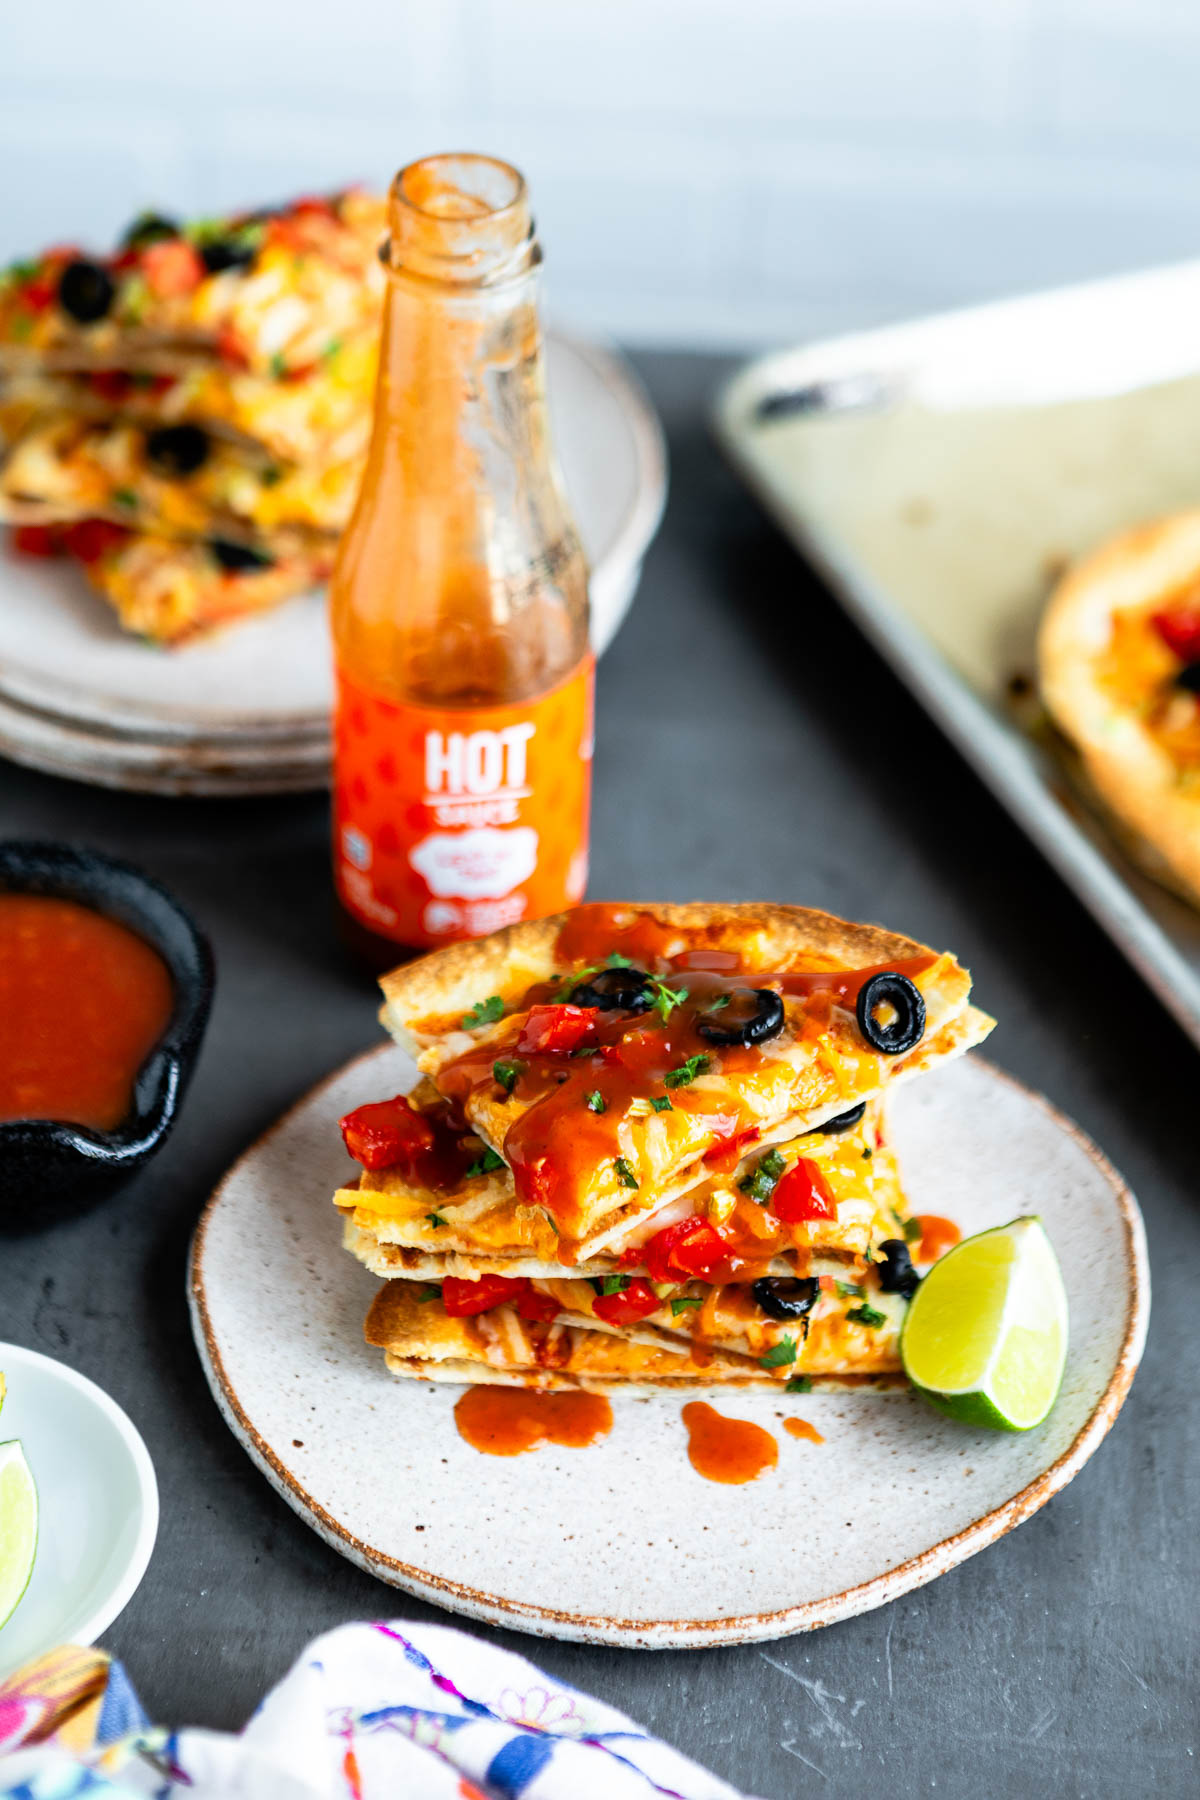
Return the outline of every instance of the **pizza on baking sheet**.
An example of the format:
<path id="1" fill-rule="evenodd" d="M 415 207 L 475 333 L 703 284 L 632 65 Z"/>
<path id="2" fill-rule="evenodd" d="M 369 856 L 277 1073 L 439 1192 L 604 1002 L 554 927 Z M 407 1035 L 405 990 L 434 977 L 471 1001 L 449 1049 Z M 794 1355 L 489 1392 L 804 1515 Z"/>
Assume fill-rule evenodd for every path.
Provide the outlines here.
<path id="1" fill-rule="evenodd" d="M 993 1022 L 970 1005 L 970 977 L 952 957 L 893 934 L 791 906 L 686 906 L 590 906 L 445 949 L 383 977 L 385 1023 L 415 1055 L 423 1077 L 411 1097 L 380 1098 L 343 1119 L 345 1138 L 363 1173 L 336 1194 L 349 1250 L 387 1282 L 367 1326 L 396 1373 L 419 1373 L 543 1386 L 779 1379 L 894 1374 L 904 1304 L 914 1285 L 907 1206 L 882 1120 L 887 1089 L 982 1041 Z"/>
<path id="2" fill-rule="evenodd" d="M 1114 818 L 1123 840 L 1149 871 L 1200 906 L 1200 510 L 1169 517 L 1127 532 L 1075 566 L 1054 591 L 1039 629 L 1038 660 L 1041 691 L 1050 715 L 1078 753 L 1089 785 Z"/>

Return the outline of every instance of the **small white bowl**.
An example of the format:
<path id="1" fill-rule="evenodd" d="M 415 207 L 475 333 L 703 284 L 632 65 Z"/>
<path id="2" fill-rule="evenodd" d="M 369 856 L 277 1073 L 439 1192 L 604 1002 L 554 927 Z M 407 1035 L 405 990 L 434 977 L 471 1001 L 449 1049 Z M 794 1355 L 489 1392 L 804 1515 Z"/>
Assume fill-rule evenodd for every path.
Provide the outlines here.
<path id="1" fill-rule="evenodd" d="M 153 1464 L 142 1438 L 124 1412 L 96 1384 L 57 1361 L 19 1346 L 0 1343 L 0 1372 L 7 1378 L 7 1397 L 0 1413 L 0 1440 L 21 1439 L 40 1494 L 38 1555 L 29 1588 L 0 1634 L 0 1680 L 60 1644 L 91 1645 L 119 1615 L 140 1584 L 155 1543 L 160 1510 Z"/>

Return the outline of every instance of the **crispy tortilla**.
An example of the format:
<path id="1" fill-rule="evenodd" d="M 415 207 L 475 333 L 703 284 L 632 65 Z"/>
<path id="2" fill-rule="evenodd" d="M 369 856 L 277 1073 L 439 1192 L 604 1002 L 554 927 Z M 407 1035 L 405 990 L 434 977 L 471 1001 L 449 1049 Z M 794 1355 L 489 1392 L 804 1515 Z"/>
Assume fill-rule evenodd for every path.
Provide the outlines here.
<path id="1" fill-rule="evenodd" d="M 782 1385 L 799 1375 L 832 1380 L 896 1377 L 900 1370 L 898 1337 L 904 1309 L 886 1296 L 885 1324 L 869 1327 L 845 1316 L 860 1302 L 850 1297 L 835 1303 L 814 1320 L 795 1357 L 766 1367 L 754 1356 L 704 1344 L 685 1334 L 643 1324 L 622 1333 L 564 1320 L 576 1317 L 568 1313 L 550 1324 L 528 1324 L 509 1305 L 473 1318 L 448 1318 L 438 1300 L 421 1301 L 415 1283 L 395 1280 L 379 1290 L 364 1325 L 367 1343 L 384 1351 L 388 1368 L 395 1374 L 454 1383 L 494 1383 L 544 1389 L 578 1387 L 600 1392 L 634 1386 Z"/>
<path id="2" fill-rule="evenodd" d="M 91 585 L 113 606 L 124 629 L 161 644 L 176 647 L 312 590 L 331 573 L 334 549 L 281 556 L 268 567 L 229 571 L 220 566 L 205 543 L 132 533 L 81 566 Z"/>
<path id="3" fill-rule="evenodd" d="M 386 226 L 386 201 L 359 189 L 320 201 L 304 200 L 256 214 L 184 225 L 181 237 L 101 260 L 113 288 L 110 301 L 99 320 L 80 322 L 57 301 L 64 269 L 83 253 L 58 249 L 0 272 L 0 369 L 92 367 L 138 369 L 154 356 L 204 355 L 273 379 L 309 371 L 342 340 L 378 328 L 385 279 L 377 254 Z M 224 239 L 253 250 L 252 260 L 210 271 L 202 261 L 203 251 Z"/>
<path id="4" fill-rule="evenodd" d="M 676 1220 L 698 1215 L 729 1231 L 744 1245 L 746 1258 L 767 1264 L 776 1259 L 782 1272 L 808 1273 L 813 1255 L 852 1260 L 866 1256 L 871 1244 L 894 1234 L 906 1208 L 894 1153 L 882 1142 L 881 1102 L 873 1101 L 858 1124 L 844 1132 L 811 1134 L 783 1141 L 777 1149 L 789 1166 L 802 1156 L 817 1164 L 837 1205 L 836 1219 L 777 1224 L 739 1185 L 750 1180 L 765 1147 L 758 1143 L 733 1168 L 720 1173 L 704 1170 L 701 1180 L 678 1194 L 666 1193 L 653 1208 L 628 1207 L 577 1247 L 578 1262 L 564 1263 L 562 1242 L 540 1210 L 518 1204 L 507 1168 L 471 1177 L 449 1195 L 411 1185 L 398 1170 L 364 1171 L 355 1187 L 337 1191 L 334 1201 L 347 1217 L 347 1247 L 377 1274 L 389 1274 L 411 1265 L 393 1255 L 397 1248 L 428 1256 L 459 1256 L 468 1260 L 475 1273 L 591 1275 L 613 1272 L 621 1257 Z"/>
<path id="5" fill-rule="evenodd" d="M 149 452 L 153 434 L 133 421 L 92 420 L 67 411 L 37 417 L 18 434 L 0 466 L 0 516 L 14 522 L 47 522 L 96 516 L 158 534 L 235 538 L 286 531 L 340 532 L 353 508 L 363 459 L 282 465 L 226 438 L 210 437 L 204 462 L 190 474 L 165 473 Z"/>

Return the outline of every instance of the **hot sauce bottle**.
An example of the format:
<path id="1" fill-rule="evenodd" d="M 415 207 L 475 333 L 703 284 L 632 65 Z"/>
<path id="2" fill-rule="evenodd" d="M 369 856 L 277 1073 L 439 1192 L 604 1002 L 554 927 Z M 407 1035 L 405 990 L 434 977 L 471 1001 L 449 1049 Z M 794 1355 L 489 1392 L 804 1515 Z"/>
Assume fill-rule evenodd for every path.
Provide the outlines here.
<path id="1" fill-rule="evenodd" d="M 474 154 L 426 158 L 400 171 L 390 191 L 389 236 L 380 252 L 389 278 L 371 447 L 356 510 L 342 541 L 330 599 L 336 672 L 333 856 L 337 896 L 352 937 L 377 963 L 397 960 L 397 946 L 419 948 L 478 935 L 576 903 L 586 887 L 594 663 L 588 645 L 587 569 L 554 457 L 546 408 L 537 285 L 541 258 L 522 176 L 506 163 Z"/>

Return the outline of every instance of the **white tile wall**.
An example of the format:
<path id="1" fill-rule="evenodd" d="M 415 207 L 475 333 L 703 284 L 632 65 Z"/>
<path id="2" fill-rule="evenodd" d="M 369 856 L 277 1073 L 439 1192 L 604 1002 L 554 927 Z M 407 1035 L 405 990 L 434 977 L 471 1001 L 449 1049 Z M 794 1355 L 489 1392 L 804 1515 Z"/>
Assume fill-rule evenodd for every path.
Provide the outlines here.
<path id="1" fill-rule="evenodd" d="M 360 177 L 382 182 L 401 161 L 439 147 L 486 147 L 520 162 L 530 178 L 547 253 L 551 304 L 558 315 L 635 341 L 742 345 L 809 335 L 1200 252 L 1200 0 L 420 0 L 43 0 L 39 7 L 10 1 L 0 18 L 0 258 L 51 240 L 105 241 L 142 205 L 206 211 Z"/>

